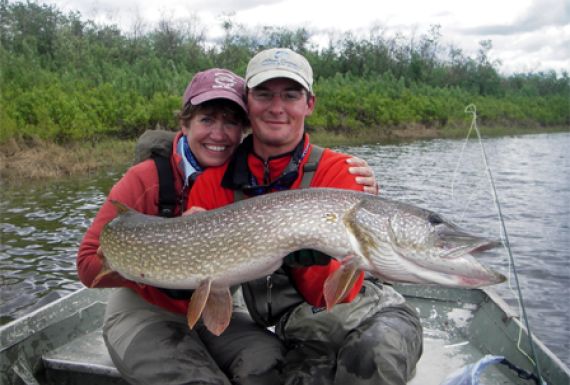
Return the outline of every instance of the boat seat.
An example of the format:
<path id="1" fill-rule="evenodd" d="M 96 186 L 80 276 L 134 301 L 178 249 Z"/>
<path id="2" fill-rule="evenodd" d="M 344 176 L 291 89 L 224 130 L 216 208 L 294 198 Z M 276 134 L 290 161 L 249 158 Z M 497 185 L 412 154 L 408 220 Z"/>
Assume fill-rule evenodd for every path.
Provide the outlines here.
<path id="1" fill-rule="evenodd" d="M 97 376 L 107 377 L 120 378 L 120 374 L 111 360 L 110 356 L 104 343 L 101 329 L 83 335 L 72 341 L 43 355 L 42 359 L 44 366 L 47 370 L 60 371 L 68 373 L 89 374 Z"/>

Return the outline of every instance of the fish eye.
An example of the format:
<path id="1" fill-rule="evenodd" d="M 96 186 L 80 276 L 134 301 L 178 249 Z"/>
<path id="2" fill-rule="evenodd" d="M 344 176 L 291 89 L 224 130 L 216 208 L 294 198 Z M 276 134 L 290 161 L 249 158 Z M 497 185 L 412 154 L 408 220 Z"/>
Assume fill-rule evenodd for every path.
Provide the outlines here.
<path id="1" fill-rule="evenodd" d="M 428 217 L 428 220 L 430 224 L 435 225 L 443 223 L 443 219 L 438 214 L 434 213 L 430 213 Z"/>

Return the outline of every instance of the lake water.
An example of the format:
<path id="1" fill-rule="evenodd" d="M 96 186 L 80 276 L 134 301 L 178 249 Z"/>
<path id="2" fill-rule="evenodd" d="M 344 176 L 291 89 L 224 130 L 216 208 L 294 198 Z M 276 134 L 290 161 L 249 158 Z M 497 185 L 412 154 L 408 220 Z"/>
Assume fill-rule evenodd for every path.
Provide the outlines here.
<path id="1" fill-rule="evenodd" d="M 570 167 L 569 163 L 570 132 L 485 139 L 484 143 L 512 250 L 532 331 L 569 366 L 570 362 L 570 306 L 567 298 L 570 281 Z M 4 324 L 81 287 L 75 272 L 75 253 L 83 235 L 112 185 L 120 176 L 120 171 L 95 178 L 84 178 L 40 184 L 25 183 L 16 188 L 3 187 L 0 211 L 0 284 L 1 288 L 0 323 Z M 402 144 L 347 147 L 339 149 L 364 158 L 374 167 L 383 196 L 416 204 L 443 214 L 463 227 L 484 235 L 499 237 L 501 233 L 497 211 L 478 142 L 457 140 L 429 140 Z M 500 250 L 480 256 L 482 262 L 505 274 L 509 275 L 509 262 L 506 250 Z M 507 283 L 494 287 L 512 307 L 517 308 L 516 295 Z"/>

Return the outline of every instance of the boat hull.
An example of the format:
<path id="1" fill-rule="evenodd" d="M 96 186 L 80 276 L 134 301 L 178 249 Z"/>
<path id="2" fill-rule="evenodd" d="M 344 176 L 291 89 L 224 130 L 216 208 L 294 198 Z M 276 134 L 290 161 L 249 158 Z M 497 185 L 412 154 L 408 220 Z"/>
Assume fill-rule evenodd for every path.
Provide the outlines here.
<path id="1" fill-rule="evenodd" d="M 0 384 L 13 384 L 125 384 L 110 359 L 103 342 L 101 331 L 106 300 L 112 289 L 81 289 L 7 325 L 0 328 Z M 396 285 L 396 289 L 406 297 L 409 304 L 415 307 L 420 315 L 424 329 L 424 352 L 410 385 L 439 385 L 445 377 L 454 371 L 478 360 L 487 354 L 501 355 L 517 366 L 531 372 L 533 366 L 517 348 L 521 323 L 505 302 L 490 289 L 462 289 L 412 285 Z M 570 384 L 570 371 L 547 347 L 534 337 L 534 343 L 543 377 L 550 384 Z M 504 365 L 496 365 L 485 371 L 482 383 L 529 384 Z M 525 352 L 530 352 L 527 335 L 524 329 L 520 348 Z"/>

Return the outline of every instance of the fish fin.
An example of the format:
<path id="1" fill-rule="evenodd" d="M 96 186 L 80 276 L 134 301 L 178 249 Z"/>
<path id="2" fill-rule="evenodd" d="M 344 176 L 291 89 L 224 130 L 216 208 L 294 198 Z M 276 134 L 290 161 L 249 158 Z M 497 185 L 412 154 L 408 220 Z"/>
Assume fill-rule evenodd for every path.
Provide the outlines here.
<path id="1" fill-rule="evenodd" d="M 378 248 L 378 242 L 374 234 L 368 230 L 368 225 L 365 224 L 370 220 L 371 212 L 365 208 L 365 201 L 360 201 L 347 211 L 342 220 L 349 236 L 349 241 L 354 251 L 354 253 L 362 257 L 366 260 L 370 260 L 371 251 Z"/>
<path id="2" fill-rule="evenodd" d="M 125 281 L 125 278 L 115 271 L 109 269 L 109 270 L 99 272 L 99 273 L 94 279 L 91 283 L 90 288 L 105 287 L 113 287 L 120 286 L 118 283 Z M 105 282 L 101 287 L 102 281 L 106 281 Z"/>
<path id="3" fill-rule="evenodd" d="M 232 297 L 228 287 L 222 288 L 212 288 L 202 315 L 205 327 L 213 334 L 218 336 L 228 327 L 232 313 Z"/>
<path id="4" fill-rule="evenodd" d="M 102 280 L 106 277 L 108 277 L 114 274 L 117 275 L 118 273 L 112 270 L 109 266 L 103 254 L 98 252 L 100 251 L 98 249 L 97 255 L 101 260 L 102 261 L 102 265 L 100 270 L 93 280 L 90 285 L 90 288 L 94 288 L 98 286 Z"/>
<path id="5" fill-rule="evenodd" d="M 132 211 L 132 209 L 123 203 L 116 200 L 111 200 L 110 202 L 116 207 L 118 215 L 123 214 L 124 214 L 130 211 Z"/>
<path id="6" fill-rule="evenodd" d="M 335 305 L 343 300 L 358 278 L 358 259 L 352 256 L 347 256 L 342 261 L 340 268 L 333 272 L 326 280 L 324 286 L 324 296 L 327 310 L 331 310 Z"/>
<path id="7" fill-rule="evenodd" d="M 193 293 L 188 307 L 187 318 L 188 325 L 190 329 L 194 329 L 193 328 L 202 314 L 207 302 L 210 292 L 212 280 L 213 279 L 209 278 L 200 283 L 200 285 L 195 289 Z"/>

